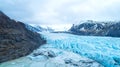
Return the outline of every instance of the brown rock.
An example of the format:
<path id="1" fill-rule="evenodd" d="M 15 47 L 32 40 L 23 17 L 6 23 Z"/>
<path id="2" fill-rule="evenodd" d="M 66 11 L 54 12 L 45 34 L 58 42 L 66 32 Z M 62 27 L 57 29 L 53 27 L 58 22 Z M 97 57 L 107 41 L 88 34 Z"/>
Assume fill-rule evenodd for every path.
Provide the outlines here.
<path id="1" fill-rule="evenodd" d="M 20 22 L 17 22 L 13 20 L 8 17 L 3 13 L 0 11 L 0 62 L 2 62 L 18 58 L 24 56 L 28 55 L 29 54 L 35 49 L 39 47 L 41 45 L 47 42 L 46 41 L 46 40 L 43 39 L 40 34 L 36 33 L 31 31 L 26 28 L 24 23 Z"/>

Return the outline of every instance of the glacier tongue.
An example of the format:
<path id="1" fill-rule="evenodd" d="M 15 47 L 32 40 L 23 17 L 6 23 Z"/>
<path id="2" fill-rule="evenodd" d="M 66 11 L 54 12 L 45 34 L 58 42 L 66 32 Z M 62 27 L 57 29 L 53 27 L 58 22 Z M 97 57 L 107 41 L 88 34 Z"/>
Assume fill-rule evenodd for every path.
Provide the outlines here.
<path id="1" fill-rule="evenodd" d="M 60 33 L 45 33 L 47 34 L 43 34 L 47 40 L 47 43 L 50 44 L 45 46 L 47 47 L 51 45 L 53 49 L 54 48 L 62 49 L 64 50 L 71 51 L 73 52 L 81 55 L 92 59 L 100 63 L 106 67 L 120 67 L 120 38 L 104 37 L 87 36 L 79 36 L 70 34 Z"/>
<path id="2" fill-rule="evenodd" d="M 102 65 L 95 61 L 81 56 L 72 52 L 68 51 L 65 51 L 60 49 L 52 48 L 48 48 L 47 46 L 47 48 L 43 46 L 43 47 L 33 52 L 29 57 L 30 59 L 31 57 L 30 56 L 34 57 L 34 60 L 34 61 L 37 60 L 36 64 L 35 62 L 33 65 L 36 65 L 37 62 L 39 63 L 42 63 L 40 62 L 41 60 L 38 61 L 38 60 L 39 59 L 40 59 L 42 58 L 38 58 L 37 57 L 38 56 L 44 56 L 48 58 L 48 60 L 43 60 L 46 61 L 44 65 L 44 67 L 104 67 Z M 49 55 L 54 55 L 52 57 Z M 34 67 L 38 67 L 40 66 L 36 66 Z M 37 53 L 37 55 L 33 55 L 36 54 Z M 37 58 L 38 59 L 36 59 L 35 58 Z"/>
<path id="3" fill-rule="evenodd" d="M 47 48 L 43 46 L 43 47 L 36 50 L 31 54 L 26 57 L 25 57 L 18 59 L 3 63 L 4 64 L 0 64 L 0 67 L 103 67 L 102 65 L 95 61 L 81 56 L 72 52 L 62 50 L 54 48 L 48 48 L 47 46 Z M 51 56 L 52 55 L 54 56 Z"/>

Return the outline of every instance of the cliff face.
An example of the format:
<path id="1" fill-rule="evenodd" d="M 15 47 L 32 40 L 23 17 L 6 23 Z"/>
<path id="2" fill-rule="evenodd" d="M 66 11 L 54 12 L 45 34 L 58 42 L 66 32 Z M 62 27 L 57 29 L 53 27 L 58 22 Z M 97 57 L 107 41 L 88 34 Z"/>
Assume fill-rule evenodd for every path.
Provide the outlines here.
<path id="1" fill-rule="evenodd" d="M 41 45 L 47 42 L 46 41 L 46 40 L 43 39 L 40 34 L 36 33 L 31 31 L 26 28 L 24 23 L 20 22 L 17 22 L 11 19 L 3 13 L 0 11 L 0 62 L 2 62 L 10 60 L 21 57 L 27 55 L 33 51 L 33 50 L 37 48 Z"/>
<path id="2" fill-rule="evenodd" d="M 101 22 L 98 23 L 97 21 L 97 23 L 93 21 L 87 21 L 87 22 L 77 25 L 73 25 L 69 31 L 71 31 L 69 32 L 74 34 L 81 35 L 86 35 L 99 36 L 107 36 L 116 37 L 120 37 L 120 22 L 109 22 L 106 23 L 104 22 L 105 23 Z"/>

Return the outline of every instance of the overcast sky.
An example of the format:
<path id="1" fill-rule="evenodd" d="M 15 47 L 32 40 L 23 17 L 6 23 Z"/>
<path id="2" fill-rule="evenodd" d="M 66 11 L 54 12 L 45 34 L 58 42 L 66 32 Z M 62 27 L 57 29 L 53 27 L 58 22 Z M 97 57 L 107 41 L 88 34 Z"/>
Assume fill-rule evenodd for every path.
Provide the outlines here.
<path id="1" fill-rule="evenodd" d="M 21 21 L 25 23 L 31 24 L 46 25 L 55 25 L 56 27 L 61 26 L 63 25 L 61 24 L 69 25 L 75 23 L 77 23 L 82 20 L 87 20 L 104 21 L 112 21 L 116 20 L 119 21 L 120 19 L 120 0 L 0 0 L 0 10 L 1 10 L 5 13 L 10 17 L 13 19 Z"/>

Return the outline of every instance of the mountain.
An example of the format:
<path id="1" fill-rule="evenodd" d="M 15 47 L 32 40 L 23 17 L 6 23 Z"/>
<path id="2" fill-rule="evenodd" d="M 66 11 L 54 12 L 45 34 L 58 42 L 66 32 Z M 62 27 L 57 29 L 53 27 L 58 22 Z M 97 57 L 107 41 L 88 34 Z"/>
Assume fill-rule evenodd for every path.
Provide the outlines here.
<path id="1" fill-rule="evenodd" d="M 31 25 L 33 26 L 26 24 L 26 28 L 34 32 L 51 32 L 55 31 L 51 28 L 50 27 L 44 28 L 40 26 L 36 25 Z"/>
<path id="2" fill-rule="evenodd" d="M 43 39 L 40 34 L 33 32 L 27 29 L 24 23 L 17 21 L 16 21 L 12 19 L 11 19 L 2 12 L 0 10 L 0 63 L 3 62 L 14 59 L 24 56 L 28 55 L 29 54 L 35 49 L 39 47 L 41 45 L 47 42 L 46 41 L 46 40 Z"/>
<path id="3" fill-rule="evenodd" d="M 80 24 L 74 25 L 73 23 L 73 25 L 69 30 L 70 33 L 80 35 L 85 35 L 98 36 L 107 36 L 116 37 L 120 37 L 120 22 L 99 22 L 90 20 L 86 20 L 88 21 L 83 22 Z"/>
<path id="4" fill-rule="evenodd" d="M 39 29 L 28 24 L 26 24 L 26 28 L 31 31 L 36 32 L 42 32 L 43 30 L 41 26 Z"/>

